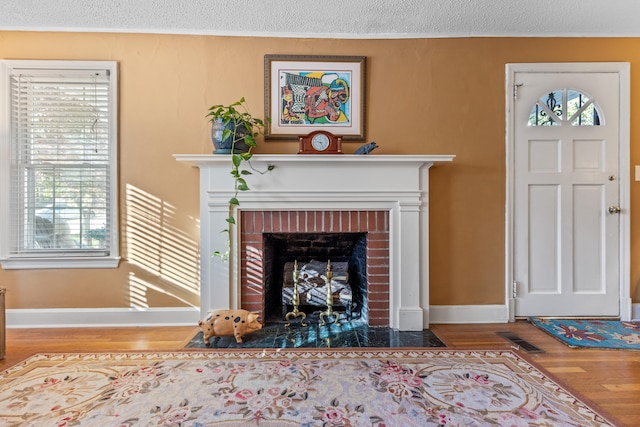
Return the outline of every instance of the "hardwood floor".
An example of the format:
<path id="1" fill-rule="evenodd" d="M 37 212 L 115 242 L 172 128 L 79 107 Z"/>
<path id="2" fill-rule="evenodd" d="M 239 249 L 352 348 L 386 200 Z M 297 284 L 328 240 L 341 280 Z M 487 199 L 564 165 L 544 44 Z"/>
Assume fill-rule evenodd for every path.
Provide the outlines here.
<path id="1" fill-rule="evenodd" d="M 523 354 L 527 359 L 548 372 L 560 383 L 598 406 L 625 426 L 640 426 L 640 351 L 571 349 L 525 321 L 502 324 L 431 325 L 431 330 L 451 349 L 512 349 L 512 344 L 495 333 L 501 331 L 510 331 L 543 350 L 541 354 Z M 76 328 L 54 329 L 7 329 L 6 358 L 0 361 L 0 370 L 5 369 L 36 353 L 59 352 L 88 352 L 154 350 L 181 350 L 197 331 L 198 327 L 141 327 L 137 328 Z"/>

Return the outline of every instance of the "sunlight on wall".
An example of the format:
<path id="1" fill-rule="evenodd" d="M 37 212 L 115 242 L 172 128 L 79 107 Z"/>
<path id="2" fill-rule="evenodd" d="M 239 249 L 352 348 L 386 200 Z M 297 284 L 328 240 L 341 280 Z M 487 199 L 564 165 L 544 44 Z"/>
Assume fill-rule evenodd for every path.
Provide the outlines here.
<path id="1" fill-rule="evenodd" d="M 129 274 L 129 294 L 131 307 L 148 308 L 148 296 L 151 291 L 157 293 L 170 296 L 180 303 L 195 307 L 199 306 L 200 291 L 199 244 L 177 227 L 175 207 L 158 198 L 132 185 L 126 185 L 125 237 L 125 256 L 131 266 L 138 270 Z"/>
<path id="2" fill-rule="evenodd" d="M 136 277 L 134 273 L 129 273 L 129 295 L 130 307 L 135 308 L 149 308 L 148 302 L 146 296 L 148 288 L 148 284 L 141 280 Z"/>
<path id="3" fill-rule="evenodd" d="M 159 294 L 167 295 L 180 301 L 185 305 L 190 306 L 196 306 L 190 301 L 182 298 L 175 292 L 169 292 L 167 289 L 144 280 L 137 276 L 133 273 L 129 273 L 129 297 L 131 305 L 131 308 L 149 308 L 147 295 L 150 290 L 157 292 Z"/>
<path id="4" fill-rule="evenodd" d="M 247 246 L 247 272 L 246 270 L 247 277 L 247 287 L 245 291 L 252 295 L 262 295 L 264 291 L 263 286 L 263 279 L 264 275 L 263 266 L 263 255 L 262 250 L 253 246 Z"/>

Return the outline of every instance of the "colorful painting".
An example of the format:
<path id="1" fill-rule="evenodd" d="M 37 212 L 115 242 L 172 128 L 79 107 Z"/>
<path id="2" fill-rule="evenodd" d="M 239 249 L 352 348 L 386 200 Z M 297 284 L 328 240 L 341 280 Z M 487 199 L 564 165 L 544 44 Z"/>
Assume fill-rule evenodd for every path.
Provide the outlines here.
<path id="1" fill-rule="evenodd" d="M 267 139 L 295 139 L 316 130 L 326 130 L 347 140 L 364 140 L 364 83 L 365 57 L 292 56 L 265 55 L 265 115 L 268 120 Z"/>

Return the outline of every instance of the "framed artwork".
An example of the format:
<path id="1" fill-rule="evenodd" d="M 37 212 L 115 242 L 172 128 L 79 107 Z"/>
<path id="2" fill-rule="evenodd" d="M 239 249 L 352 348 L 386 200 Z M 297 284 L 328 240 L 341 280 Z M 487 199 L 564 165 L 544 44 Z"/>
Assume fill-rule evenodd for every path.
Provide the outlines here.
<path id="1" fill-rule="evenodd" d="M 318 130 L 323 130 L 342 137 L 346 141 L 365 140 L 365 56 L 313 56 L 291 55 L 265 55 L 265 110 L 266 126 L 265 139 L 297 140 L 299 136 Z"/>

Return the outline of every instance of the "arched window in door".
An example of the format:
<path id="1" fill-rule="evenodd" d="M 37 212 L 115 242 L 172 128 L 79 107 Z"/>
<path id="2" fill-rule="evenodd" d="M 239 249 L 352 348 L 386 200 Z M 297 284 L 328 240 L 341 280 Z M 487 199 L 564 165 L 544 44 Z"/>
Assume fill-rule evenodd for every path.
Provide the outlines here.
<path id="1" fill-rule="evenodd" d="M 577 90 L 564 88 L 555 90 L 541 97 L 532 108 L 529 118 L 528 126 L 560 126 L 564 125 L 581 126 L 599 126 L 603 121 L 603 116 L 599 107 L 596 102 L 587 95 Z"/>

